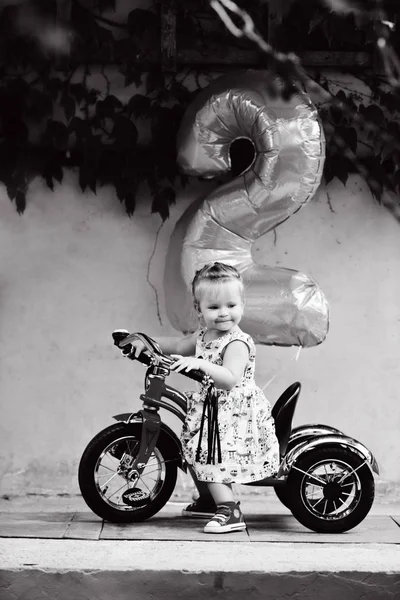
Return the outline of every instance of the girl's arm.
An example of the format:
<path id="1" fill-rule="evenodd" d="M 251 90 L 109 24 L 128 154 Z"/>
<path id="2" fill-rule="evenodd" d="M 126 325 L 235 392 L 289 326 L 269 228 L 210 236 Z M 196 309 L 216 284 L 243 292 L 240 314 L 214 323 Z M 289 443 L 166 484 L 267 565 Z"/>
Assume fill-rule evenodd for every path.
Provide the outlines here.
<path id="1" fill-rule="evenodd" d="M 231 342 L 226 346 L 222 366 L 216 365 L 204 359 L 194 358 L 187 358 L 171 354 L 178 359 L 172 369 L 178 372 L 183 370 L 188 371 L 195 369 L 200 369 L 212 378 L 217 388 L 229 390 L 235 386 L 241 379 L 248 361 L 249 355 L 249 349 L 246 343 L 240 340 L 236 340 Z"/>
<path id="2" fill-rule="evenodd" d="M 161 338 L 164 340 L 171 340 L 171 342 L 165 344 L 165 351 L 162 345 L 163 353 L 170 354 L 176 353 L 184 356 L 194 356 L 196 348 L 196 343 L 198 335 L 198 331 L 194 333 L 180 338 Z"/>
<path id="3" fill-rule="evenodd" d="M 168 354 L 178 353 L 183 356 L 191 356 L 195 354 L 196 342 L 198 331 L 193 334 L 191 334 L 182 338 L 174 337 L 153 337 L 152 339 L 158 343 L 163 353 Z M 142 352 L 145 347 L 141 341 L 137 340 L 132 345 L 132 349 L 134 356 L 138 356 Z"/>

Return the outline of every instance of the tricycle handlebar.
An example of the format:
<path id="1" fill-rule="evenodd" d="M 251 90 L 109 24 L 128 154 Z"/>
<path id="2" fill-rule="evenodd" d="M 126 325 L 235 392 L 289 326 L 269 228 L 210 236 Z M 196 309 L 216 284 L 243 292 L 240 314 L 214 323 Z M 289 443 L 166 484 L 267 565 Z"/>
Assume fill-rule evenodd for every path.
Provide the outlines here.
<path id="1" fill-rule="evenodd" d="M 170 357 L 162 353 L 160 346 L 151 338 L 145 334 L 138 332 L 130 334 L 127 330 L 121 330 L 115 330 L 112 335 L 115 345 L 120 348 L 123 354 L 132 360 L 135 359 L 149 367 L 153 363 L 152 358 L 156 358 L 161 361 L 162 365 L 169 369 L 171 368 L 175 361 Z M 186 372 L 181 372 L 179 373 L 201 383 L 205 383 L 205 379 L 209 377 L 202 371 L 198 370 L 193 370 Z M 131 343 L 138 338 L 146 346 L 146 351 L 137 356 L 131 356 Z"/>

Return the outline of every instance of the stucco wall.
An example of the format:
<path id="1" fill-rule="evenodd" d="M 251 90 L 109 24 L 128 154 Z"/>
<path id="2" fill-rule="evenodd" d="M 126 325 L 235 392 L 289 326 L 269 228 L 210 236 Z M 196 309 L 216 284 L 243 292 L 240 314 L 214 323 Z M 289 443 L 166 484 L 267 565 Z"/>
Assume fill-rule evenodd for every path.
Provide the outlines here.
<path id="1" fill-rule="evenodd" d="M 65 182 L 52 193 L 38 180 L 32 185 L 25 214 L 19 217 L 2 188 L 0 192 L 0 403 L 0 493 L 51 492 L 78 492 L 76 474 L 80 454 L 91 437 L 110 423 L 112 414 L 137 408 L 144 368 L 123 359 L 112 344 L 110 333 L 118 327 L 145 331 L 156 336 L 174 334 L 165 314 L 162 281 L 166 248 L 175 223 L 189 203 L 207 190 L 207 185 L 194 184 L 179 196 L 168 221 L 160 229 L 154 254 L 155 238 L 162 222 L 157 214 L 152 216 L 144 198 L 130 220 L 109 187 L 99 191 L 98 195 L 79 193 L 74 174 L 66 174 Z M 400 483 L 400 405 L 397 392 L 400 387 L 399 338 L 400 310 L 400 226 L 389 213 L 372 199 L 364 183 L 354 176 L 345 188 L 338 182 L 331 183 L 328 190 L 321 188 L 310 204 L 278 228 L 276 240 L 272 233 L 262 238 L 254 253 L 260 263 L 296 268 L 313 276 L 321 284 L 331 305 L 331 327 L 326 341 L 317 348 L 303 350 L 297 362 L 291 361 L 296 349 L 258 347 L 257 380 L 262 387 L 279 368 L 286 366 L 265 392 L 273 402 L 294 379 L 304 383 L 295 422 L 326 422 L 361 440 L 374 451 L 380 464 L 382 481 Z M 176 375 L 172 381 L 184 388 L 191 383 Z"/>

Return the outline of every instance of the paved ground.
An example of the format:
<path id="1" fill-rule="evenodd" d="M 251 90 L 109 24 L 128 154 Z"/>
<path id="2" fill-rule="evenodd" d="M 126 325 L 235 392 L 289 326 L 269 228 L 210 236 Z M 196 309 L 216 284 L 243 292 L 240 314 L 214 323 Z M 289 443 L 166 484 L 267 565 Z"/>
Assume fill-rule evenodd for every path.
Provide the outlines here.
<path id="1" fill-rule="evenodd" d="M 247 531 L 226 535 L 203 534 L 204 520 L 182 518 L 181 512 L 187 501 L 170 501 L 163 510 L 148 521 L 129 525 L 114 524 L 103 521 L 90 511 L 80 496 L 70 497 L 42 497 L 34 496 L 0 501 L 0 538 L 74 539 L 89 540 L 154 540 L 240 542 L 263 542 L 349 544 L 373 543 L 388 544 L 400 544 L 400 502 L 396 504 L 387 504 L 376 502 L 367 518 L 356 528 L 343 534 L 332 535 L 315 533 L 303 527 L 277 499 L 274 493 L 267 491 L 265 499 L 263 495 L 251 496 L 243 496 L 241 500 L 242 509 L 246 517 Z"/>
<path id="2" fill-rule="evenodd" d="M 247 523 L 247 531 L 221 536 L 203 534 L 204 521 L 183 519 L 180 512 L 190 498 L 175 498 L 156 516 L 144 523 L 128 525 L 105 523 L 90 511 L 80 497 L 34 497 L 0 499 L 0 600 L 68 600 L 141 600 L 189 598 L 247 599 L 336 600 L 400 600 L 400 502 L 386 504 L 383 497 L 377 500 L 367 518 L 355 530 L 339 535 L 323 535 L 314 533 L 301 526 L 279 502 L 271 489 L 263 494 L 244 494 L 241 500 Z"/>

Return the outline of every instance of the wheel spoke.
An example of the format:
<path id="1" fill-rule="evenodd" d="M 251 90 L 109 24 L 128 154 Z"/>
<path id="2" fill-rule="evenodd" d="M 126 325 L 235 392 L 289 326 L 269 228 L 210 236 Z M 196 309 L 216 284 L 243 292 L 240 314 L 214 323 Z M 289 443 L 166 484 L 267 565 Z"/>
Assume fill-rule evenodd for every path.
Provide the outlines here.
<path id="1" fill-rule="evenodd" d="M 109 499 L 116 494 L 122 489 L 123 489 L 123 488 L 128 486 L 128 484 L 126 481 L 124 484 L 109 496 L 108 499 Z"/>
<path id="2" fill-rule="evenodd" d="M 367 461 L 364 461 L 364 462 L 354 469 L 353 469 L 342 477 L 338 482 L 340 484 L 351 475 L 352 475 L 359 469 L 366 464 Z"/>
<path id="3" fill-rule="evenodd" d="M 293 468 L 294 469 L 302 473 L 308 477 L 313 479 L 317 481 L 321 484 L 321 488 L 322 487 L 326 485 L 326 482 L 322 479 L 321 478 L 316 476 L 311 473 L 305 471 L 294 465 Z"/>
<path id="4" fill-rule="evenodd" d="M 313 509 L 315 509 L 315 508 L 318 504 L 324 500 L 324 499 L 323 495 L 321 498 L 316 501 L 318 502 L 314 502 L 316 503 L 312 505 Z"/>
<path id="5" fill-rule="evenodd" d="M 107 481 L 102 484 L 104 487 L 107 486 L 107 485 L 114 477 L 118 475 L 118 473 L 114 473 Z"/>
<path id="6" fill-rule="evenodd" d="M 143 480 L 144 479 L 139 478 L 138 482 L 139 480 L 147 489 L 150 495 L 151 495 L 151 491 L 149 487 L 147 485 Z"/>
<path id="7" fill-rule="evenodd" d="M 114 472 L 115 470 L 103 464 L 101 464 L 101 467 L 110 471 Z M 106 474 L 102 475 L 100 476 L 106 476 Z"/>
<path id="8" fill-rule="evenodd" d="M 323 466 L 325 471 L 326 479 L 327 483 L 328 482 L 330 481 L 330 477 L 327 471 L 327 466 L 325 463 Z"/>

